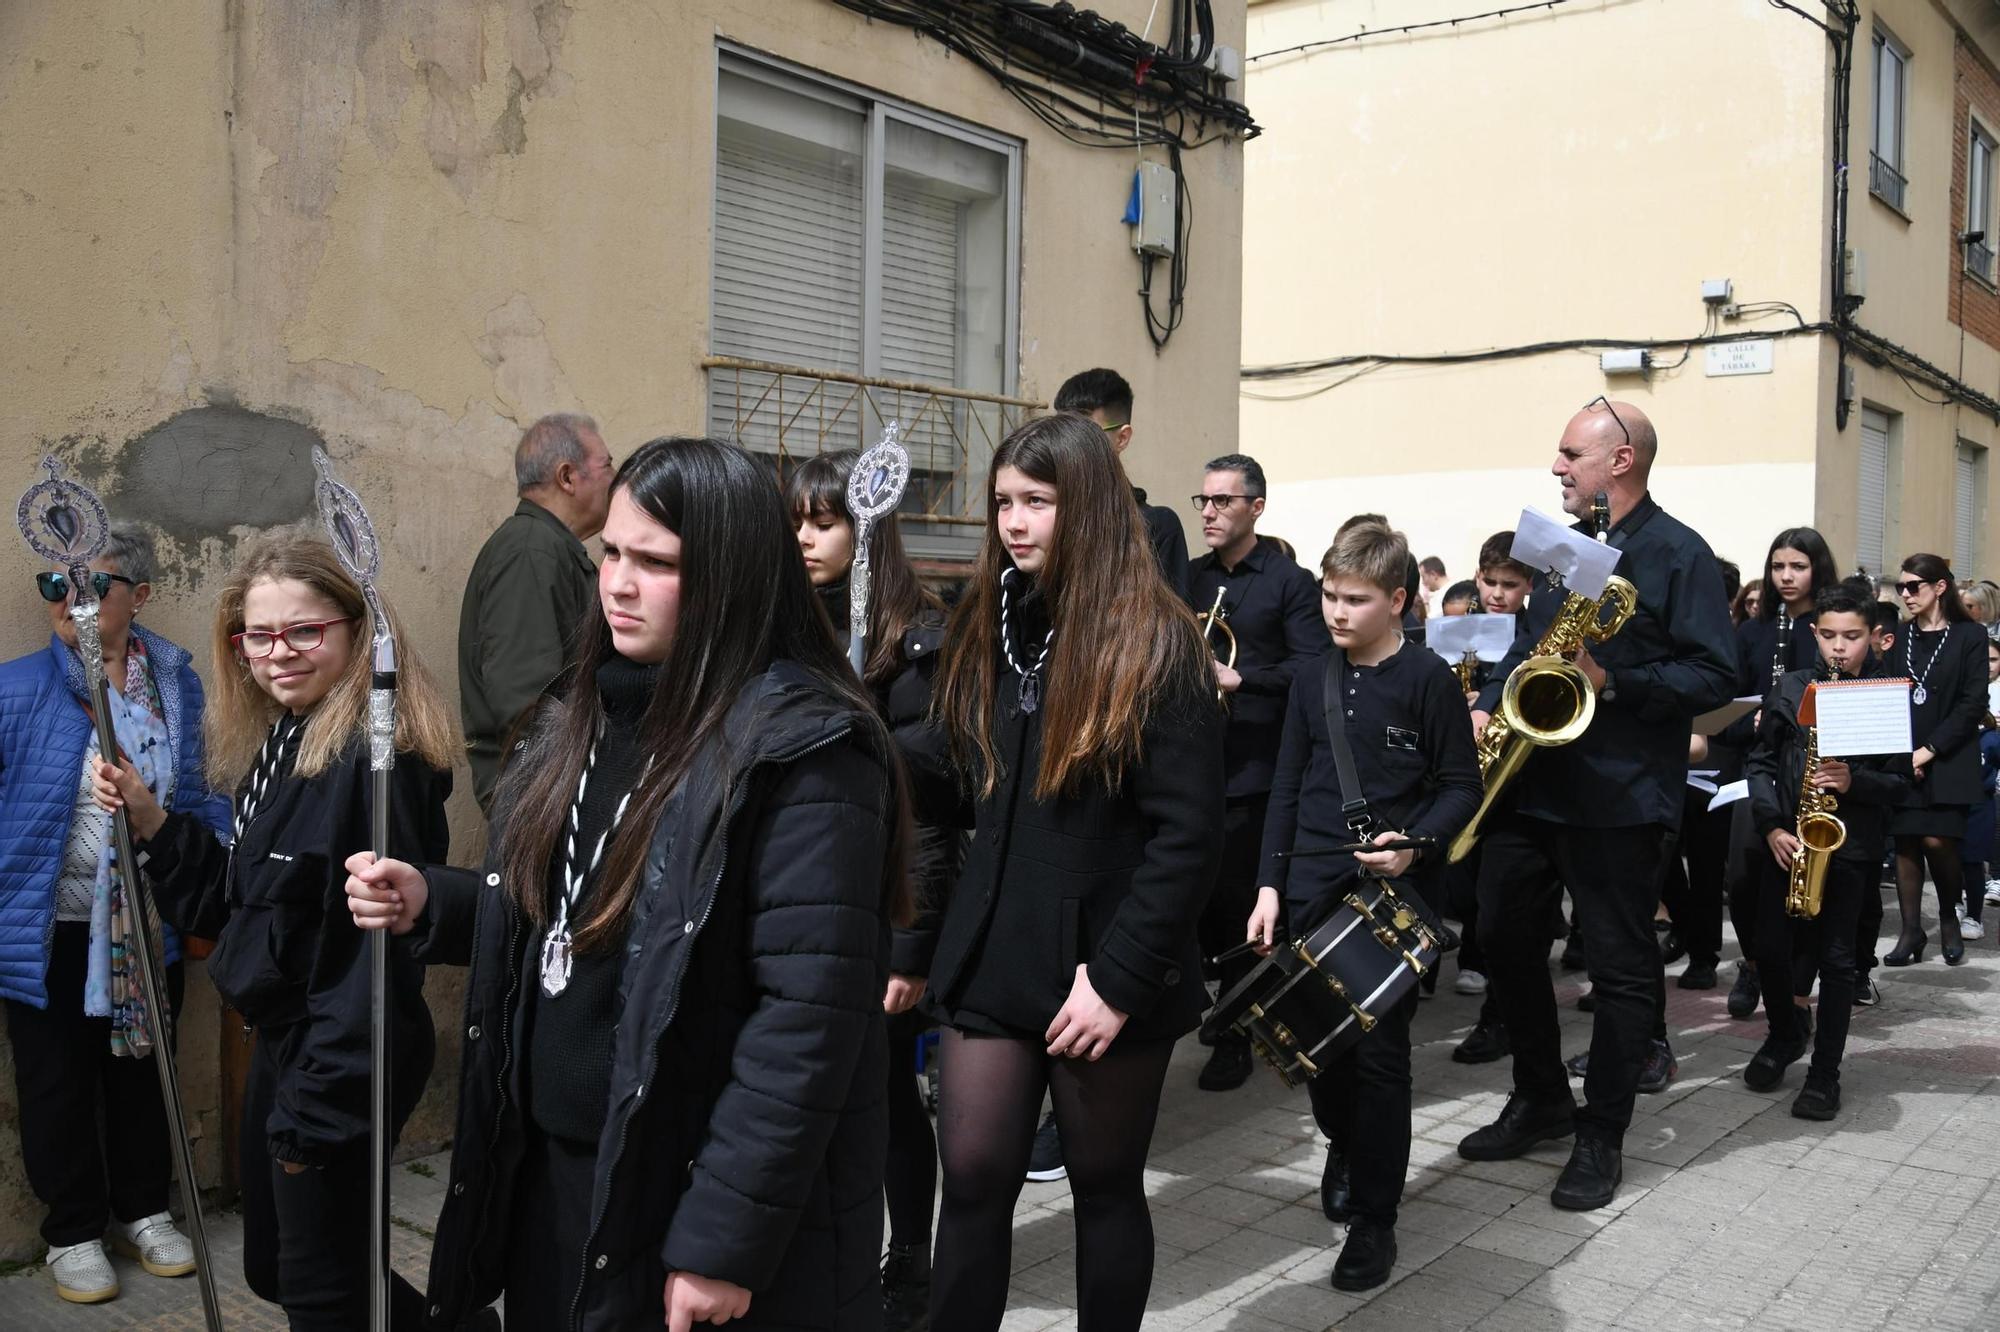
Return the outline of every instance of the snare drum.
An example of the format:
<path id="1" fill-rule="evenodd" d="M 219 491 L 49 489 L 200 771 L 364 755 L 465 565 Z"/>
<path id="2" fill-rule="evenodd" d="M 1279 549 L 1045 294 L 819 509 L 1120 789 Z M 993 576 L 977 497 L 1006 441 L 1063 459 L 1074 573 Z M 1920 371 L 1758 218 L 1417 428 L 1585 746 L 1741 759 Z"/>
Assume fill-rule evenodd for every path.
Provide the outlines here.
<path id="1" fill-rule="evenodd" d="M 1210 1035 L 1231 1029 L 1243 1034 L 1289 1087 L 1310 1079 L 1352 1046 L 1438 964 L 1443 950 L 1439 933 L 1413 903 L 1415 888 L 1366 875 L 1351 877 L 1333 913 L 1307 936 L 1278 948 L 1217 1002 L 1203 1025 Z"/>

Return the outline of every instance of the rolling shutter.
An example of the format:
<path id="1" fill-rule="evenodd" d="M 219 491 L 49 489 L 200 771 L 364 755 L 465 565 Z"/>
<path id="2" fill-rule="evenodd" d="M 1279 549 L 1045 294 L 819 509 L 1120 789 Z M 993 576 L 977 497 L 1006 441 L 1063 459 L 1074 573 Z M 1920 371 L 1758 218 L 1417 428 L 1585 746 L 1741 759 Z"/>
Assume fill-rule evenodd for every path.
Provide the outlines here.
<path id="1" fill-rule="evenodd" d="M 1954 499 L 1954 532 L 1953 569 L 1956 576 L 1962 579 L 1978 574 L 1978 520 L 1981 507 L 1978 502 L 1979 453 L 1976 447 L 1960 444 L 1956 456 Z"/>
<path id="2" fill-rule="evenodd" d="M 1885 535 L 1887 491 L 1889 421 L 1886 414 L 1870 408 L 1863 408 L 1858 473 L 1858 491 L 1855 560 L 1870 576 L 1880 576 L 1885 570 Z"/>

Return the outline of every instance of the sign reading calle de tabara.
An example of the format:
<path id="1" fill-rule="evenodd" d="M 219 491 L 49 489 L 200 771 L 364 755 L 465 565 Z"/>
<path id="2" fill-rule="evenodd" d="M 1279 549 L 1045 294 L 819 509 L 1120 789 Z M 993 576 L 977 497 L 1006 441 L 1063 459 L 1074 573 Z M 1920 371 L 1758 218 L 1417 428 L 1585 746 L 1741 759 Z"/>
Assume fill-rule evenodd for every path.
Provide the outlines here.
<path id="1" fill-rule="evenodd" d="M 1766 338 L 1742 340 L 1708 345 L 1705 349 L 1705 372 L 1707 377 L 1721 377 L 1772 373 L 1774 366 L 1774 340 Z"/>

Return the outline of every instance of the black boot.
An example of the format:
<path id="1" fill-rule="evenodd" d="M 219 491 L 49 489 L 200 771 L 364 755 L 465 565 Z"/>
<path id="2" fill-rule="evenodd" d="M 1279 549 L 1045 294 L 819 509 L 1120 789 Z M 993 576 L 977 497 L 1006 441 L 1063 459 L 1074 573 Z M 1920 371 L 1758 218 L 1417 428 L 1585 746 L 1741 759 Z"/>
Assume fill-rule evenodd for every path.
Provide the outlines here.
<path id="1" fill-rule="evenodd" d="M 1353 1292 L 1372 1289 L 1384 1283 L 1393 1269 L 1398 1252 L 1393 1227 L 1365 1220 L 1357 1220 L 1350 1225 L 1347 1238 L 1331 1274 L 1334 1289 Z"/>
<path id="2" fill-rule="evenodd" d="M 931 1283 L 931 1266 L 929 1244 L 908 1246 L 891 1243 L 881 1268 L 881 1283 L 884 1332 L 925 1332 L 930 1327 L 929 1306 Z"/>
<path id="3" fill-rule="evenodd" d="M 1714 962 L 1697 960 L 1690 963 L 1676 982 L 1678 988 L 1686 990 L 1709 990 L 1717 987 L 1717 968 Z"/>
<path id="4" fill-rule="evenodd" d="M 1571 1156 L 1551 1194 L 1551 1203 L 1560 1209 L 1581 1211 L 1599 1209 L 1611 1202 L 1622 1179 L 1622 1152 L 1620 1147 L 1602 1136 L 1578 1135 Z"/>
<path id="5" fill-rule="evenodd" d="M 1751 1017 L 1756 1011 L 1761 998 L 1761 983 L 1754 965 L 1746 959 L 1738 964 L 1737 975 L 1727 999 L 1727 1011 L 1730 1017 L 1741 1020 Z"/>
<path id="6" fill-rule="evenodd" d="M 1792 1105 L 1791 1114 L 1798 1118 L 1819 1121 L 1829 1121 L 1836 1117 L 1840 1107 L 1840 1092 L 1837 1078 L 1809 1071 L 1805 1084 Z"/>
<path id="7" fill-rule="evenodd" d="M 1744 1083 L 1752 1090 L 1761 1092 L 1771 1090 L 1778 1086 L 1786 1069 L 1804 1055 L 1808 1047 L 1808 1041 L 1804 1036 L 1784 1037 L 1771 1036 L 1767 1038 L 1760 1049 L 1745 1068 L 1743 1075 Z"/>
<path id="8" fill-rule="evenodd" d="M 1517 1092 L 1511 1095 L 1494 1123 L 1475 1131 L 1460 1142 L 1457 1153 L 1466 1160 L 1505 1160 L 1520 1156 L 1541 1141 L 1570 1136 L 1574 1129 L 1575 1104 L 1567 1094 L 1549 1101 L 1539 1102 L 1526 1098 Z"/>
<path id="9" fill-rule="evenodd" d="M 1228 1091 L 1241 1087 L 1251 1074 L 1253 1058 L 1248 1040 L 1232 1032 L 1218 1036 L 1209 1058 L 1198 1076 L 1198 1086 L 1205 1091 Z"/>
<path id="10" fill-rule="evenodd" d="M 1475 1026 L 1465 1039 L 1453 1050 L 1451 1057 L 1456 1063 L 1476 1064 L 1496 1061 L 1511 1054 L 1511 1043 L 1505 1024 L 1481 1022 Z"/>
<path id="11" fill-rule="evenodd" d="M 1321 1197 L 1323 1211 L 1328 1220 L 1337 1223 L 1349 1221 L 1351 1217 L 1351 1196 L 1348 1163 L 1346 1157 L 1329 1146 L 1327 1159 L 1323 1171 L 1321 1186 Z"/>

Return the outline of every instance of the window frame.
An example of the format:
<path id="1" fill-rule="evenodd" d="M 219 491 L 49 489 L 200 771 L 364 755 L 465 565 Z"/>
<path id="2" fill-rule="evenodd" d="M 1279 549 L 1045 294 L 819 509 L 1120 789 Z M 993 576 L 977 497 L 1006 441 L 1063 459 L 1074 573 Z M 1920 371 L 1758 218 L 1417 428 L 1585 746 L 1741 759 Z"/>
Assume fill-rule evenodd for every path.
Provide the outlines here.
<path id="1" fill-rule="evenodd" d="M 1953 491 L 1954 526 L 1953 539 L 1954 573 L 1962 579 L 1975 576 L 1982 567 L 1986 555 L 1983 518 L 1986 511 L 1985 494 L 1989 484 L 1989 448 L 1977 441 L 1960 436 L 1955 440 Z M 1958 477 L 1959 463 L 1971 464 L 1971 525 L 1969 530 L 1958 530 Z"/>
<path id="2" fill-rule="evenodd" d="M 1900 213 L 1905 213 L 1909 193 L 1906 173 L 1906 134 L 1909 94 L 1908 70 L 1912 56 L 1909 48 L 1878 22 L 1872 26 L 1872 91 L 1869 189 L 1872 195 Z M 1893 58 L 1896 81 L 1892 140 L 1885 145 L 1882 84 L 1885 70 L 1885 56 Z M 1884 154 L 1884 147 L 1892 149 L 1892 154 Z"/>
<path id="3" fill-rule="evenodd" d="M 2000 239 L 1995 233 L 1994 190 L 1994 168 L 2000 161 L 2000 141 L 1983 126 L 1976 115 L 1968 115 L 1965 234 L 1984 232 L 1984 240 L 1977 242 L 1967 241 L 1963 247 L 1963 263 L 1970 275 L 1990 288 L 1995 284 L 1995 251 Z M 1978 177 L 1977 170 L 1982 154 L 1984 159 L 1983 183 Z"/>

